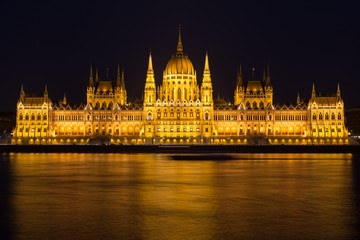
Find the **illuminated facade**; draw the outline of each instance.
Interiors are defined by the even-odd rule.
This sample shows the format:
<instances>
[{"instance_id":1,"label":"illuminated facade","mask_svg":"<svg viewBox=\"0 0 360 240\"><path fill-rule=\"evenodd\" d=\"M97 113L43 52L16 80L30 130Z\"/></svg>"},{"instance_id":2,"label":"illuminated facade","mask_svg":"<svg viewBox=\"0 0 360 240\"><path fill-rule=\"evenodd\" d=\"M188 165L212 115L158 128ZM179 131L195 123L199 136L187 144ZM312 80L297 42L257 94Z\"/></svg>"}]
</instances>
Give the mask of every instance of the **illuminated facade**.
<instances>
[{"instance_id":1,"label":"illuminated facade","mask_svg":"<svg viewBox=\"0 0 360 240\"><path fill-rule=\"evenodd\" d=\"M344 106L339 87L336 94L325 96L318 96L313 85L310 101L302 101L298 96L296 105L273 105L273 89L268 68L261 81L243 81L241 67L238 73L233 104L220 99L213 99L213 94L208 55L206 52L204 69L200 87L197 82L197 74L188 56L184 54L180 33L176 53L171 57L163 73L163 80L161 86L156 86L151 54L148 62L143 101L139 103L128 103L123 71L121 75L119 67L116 81L101 81L96 70L94 81L91 67L87 92L87 103L77 106L68 104L65 98L57 104L50 100L46 86L43 97L26 95L22 87L17 107L17 121L12 140L12 144L84 144L94 139L108 139L113 144L348 144L348 131L344 124Z\"/></svg>"}]
</instances>

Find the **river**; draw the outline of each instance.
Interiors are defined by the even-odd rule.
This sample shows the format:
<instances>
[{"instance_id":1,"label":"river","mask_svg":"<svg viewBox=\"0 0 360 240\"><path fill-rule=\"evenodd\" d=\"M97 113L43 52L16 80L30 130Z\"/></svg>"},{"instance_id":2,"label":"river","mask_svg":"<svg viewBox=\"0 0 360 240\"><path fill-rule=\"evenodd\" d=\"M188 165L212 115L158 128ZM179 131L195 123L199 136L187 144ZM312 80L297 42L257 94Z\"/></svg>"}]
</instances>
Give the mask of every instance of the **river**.
<instances>
[{"instance_id":1,"label":"river","mask_svg":"<svg viewBox=\"0 0 360 240\"><path fill-rule=\"evenodd\" d=\"M1 239L198 239L360 239L360 156L349 154L233 154L234 160L222 161L174 161L166 154L93 154L14 153L0 155L0 189Z\"/></svg>"}]
</instances>

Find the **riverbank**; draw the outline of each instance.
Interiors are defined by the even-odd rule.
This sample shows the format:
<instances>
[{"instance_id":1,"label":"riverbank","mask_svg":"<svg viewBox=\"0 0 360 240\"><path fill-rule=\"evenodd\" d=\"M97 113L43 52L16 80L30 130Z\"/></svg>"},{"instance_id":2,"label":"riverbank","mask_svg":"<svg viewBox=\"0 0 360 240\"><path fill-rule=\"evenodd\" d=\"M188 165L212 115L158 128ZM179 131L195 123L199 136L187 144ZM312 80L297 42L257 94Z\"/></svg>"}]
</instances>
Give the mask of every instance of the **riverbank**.
<instances>
[{"instance_id":1,"label":"riverbank","mask_svg":"<svg viewBox=\"0 0 360 240\"><path fill-rule=\"evenodd\" d=\"M360 153L360 146L348 145L337 145L339 146L331 145L0 145L0 152L5 153L19 152L26 153Z\"/></svg>"}]
</instances>

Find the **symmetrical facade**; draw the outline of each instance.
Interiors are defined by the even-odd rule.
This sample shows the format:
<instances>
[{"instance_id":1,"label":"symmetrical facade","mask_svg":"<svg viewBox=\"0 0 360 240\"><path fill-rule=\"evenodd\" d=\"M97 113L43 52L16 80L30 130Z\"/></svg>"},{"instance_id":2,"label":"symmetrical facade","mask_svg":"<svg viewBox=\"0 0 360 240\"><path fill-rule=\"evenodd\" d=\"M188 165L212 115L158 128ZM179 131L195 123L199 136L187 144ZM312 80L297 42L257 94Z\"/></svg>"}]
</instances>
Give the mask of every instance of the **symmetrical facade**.
<instances>
[{"instance_id":1,"label":"symmetrical facade","mask_svg":"<svg viewBox=\"0 0 360 240\"><path fill-rule=\"evenodd\" d=\"M336 94L325 96L316 95L314 85L310 100L304 101L298 97L296 105L274 105L273 100L273 89L268 68L261 81L243 81L241 67L238 73L233 103L228 103L218 98L213 100L213 93L208 54L206 52L204 69L200 87L198 84L196 72L188 56L184 54L180 33L176 53L171 57L163 73L163 80L161 86L156 86L152 58L150 53L142 102L128 103L123 71L121 75L119 67L116 81L100 81L97 70L94 81L91 67L87 92L87 103L77 106L68 104L65 98L57 103L50 101L46 86L43 97L26 95L22 86L17 108L17 120L12 139L12 144L85 144L94 139L107 139L113 144L348 144L348 131L344 124L344 106L339 87Z\"/></svg>"}]
</instances>

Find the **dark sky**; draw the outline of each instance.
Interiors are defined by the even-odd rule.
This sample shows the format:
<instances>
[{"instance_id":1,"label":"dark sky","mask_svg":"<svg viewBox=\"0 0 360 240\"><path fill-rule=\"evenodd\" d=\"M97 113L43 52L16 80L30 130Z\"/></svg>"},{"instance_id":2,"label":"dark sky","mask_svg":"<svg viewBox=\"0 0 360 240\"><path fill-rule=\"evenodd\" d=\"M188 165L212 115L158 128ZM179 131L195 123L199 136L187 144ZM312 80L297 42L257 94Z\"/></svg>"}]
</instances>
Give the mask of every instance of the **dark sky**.
<instances>
[{"instance_id":1,"label":"dark sky","mask_svg":"<svg viewBox=\"0 0 360 240\"><path fill-rule=\"evenodd\" d=\"M255 79L261 79L264 67L270 63L271 80L274 87L274 102L279 103L295 103L298 91L301 97L309 98L313 81L317 90L323 93L335 92L339 81L346 107L360 106L359 94L360 80L360 27L359 7L352 2L340 1L236 1L232 2L220 1L140 1L84 3L77 1L48 1L42 4L31 1L10 1L1 4L0 70L1 78L0 111L15 111L21 84L24 84L25 93L42 94L47 83L50 99L60 99L66 92L68 103L86 103L86 93L90 64L99 69L100 79L105 80L107 67L109 70L109 79L115 80L117 63L125 69L125 80L129 101L141 96L144 88L149 50L152 52L156 81L159 85L162 81L162 74L167 62L176 50L178 26L181 23L184 52L188 54L197 72L198 83L201 83L205 52L208 51L214 92L214 97L218 94L228 100L233 101L233 91L235 86L237 69L242 63L245 81L251 79L251 68L255 67Z\"/></svg>"}]
</instances>

